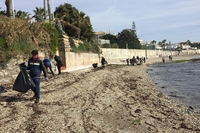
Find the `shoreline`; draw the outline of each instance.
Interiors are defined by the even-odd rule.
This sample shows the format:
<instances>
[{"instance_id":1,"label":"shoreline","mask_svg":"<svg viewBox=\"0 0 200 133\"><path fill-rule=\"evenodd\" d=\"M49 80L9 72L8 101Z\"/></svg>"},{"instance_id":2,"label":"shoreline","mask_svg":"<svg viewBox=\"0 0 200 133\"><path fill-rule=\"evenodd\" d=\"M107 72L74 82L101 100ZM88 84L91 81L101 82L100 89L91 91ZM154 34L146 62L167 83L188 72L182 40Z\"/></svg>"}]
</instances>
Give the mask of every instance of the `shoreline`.
<instances>
[{"instance_id":1,"label":"shoreline","mask_svg":"<svg viewBox=\"0 0 200 133\"><path fill-rule=\"evenodd\" d=\"M100 68L96 69L88 68L89 69L75 71L63 74L54 78L50 76L49 82L45 82L43 78L41 80L41 99L39 104L34 104L34 101L29 100L33 94L30 90L24 94L12 91L12 83L5 88L8 92L0 94L0 131L3 132L29 132L33 131L38 132L95 132L162 132L200 132L200 114L170 98L165 96L156 89L146 72L147 65L130 66L124 65L107 65L104 69ZM146 59L147 64L155 62L162 62L161 58L157 59ZM183 57L174 57L173 60L183 59L187 59L191 58L191 55Z\"/></svg>"}]
</instances>

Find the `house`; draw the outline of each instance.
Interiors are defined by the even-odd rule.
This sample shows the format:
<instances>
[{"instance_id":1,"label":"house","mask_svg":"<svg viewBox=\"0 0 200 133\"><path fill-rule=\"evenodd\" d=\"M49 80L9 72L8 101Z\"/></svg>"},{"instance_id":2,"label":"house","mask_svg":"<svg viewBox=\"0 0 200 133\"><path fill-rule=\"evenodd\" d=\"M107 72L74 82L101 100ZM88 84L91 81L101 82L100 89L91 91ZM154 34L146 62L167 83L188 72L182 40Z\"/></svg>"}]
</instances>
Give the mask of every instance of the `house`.
<instances>
[{"instance_id":1,"label":"house","mask_svg":"<svg viewBox=\"0 0 200 133\"><path fill-rule=\"evenodd\" d=\"M97 32L93 33L95 34L95 39L98 39L102 36L107 34L107 33L100 31L102 32Z\"/></svg>"},{"instance_id":2,"label":"house","mask_svg":"<svg viewBox=\"0 0 200 133\"><path fill-rule=\"evenodd\" d=\"M93 33L95 34L95 43L102 45L103 44L110 44L110 40L102 39L98 39L102 36L107 34L109 34L104 32L100 31L102 32L97 32Z\"/></svg>"}]
</instances>

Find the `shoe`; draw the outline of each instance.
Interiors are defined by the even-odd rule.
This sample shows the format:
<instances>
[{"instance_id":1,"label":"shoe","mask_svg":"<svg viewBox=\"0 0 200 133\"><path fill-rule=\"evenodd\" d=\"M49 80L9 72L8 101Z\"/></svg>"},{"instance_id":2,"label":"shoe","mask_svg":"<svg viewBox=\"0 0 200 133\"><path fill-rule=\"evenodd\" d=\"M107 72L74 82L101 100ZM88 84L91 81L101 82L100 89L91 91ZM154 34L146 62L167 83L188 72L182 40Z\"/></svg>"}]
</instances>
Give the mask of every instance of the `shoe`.
<instances>
[{"instance_id":1,"label":"shoe","mask_svg":"<svg viewBox=\"0 0 200 133\"><path fill-rule=\"evenodd\" d=\"M61 73L57 74L60 75L61 75Z\"/></svg>"},{"instance_id":2,"label":"shoe","mask_svg":"<svg viewBox=\"0 0 200 133\"><path fill-rule=\"evenodd\" d=\"M39 103L39 99L36 99L35 103L37 103L35 104Z\"/></svg>"}]
</instances>

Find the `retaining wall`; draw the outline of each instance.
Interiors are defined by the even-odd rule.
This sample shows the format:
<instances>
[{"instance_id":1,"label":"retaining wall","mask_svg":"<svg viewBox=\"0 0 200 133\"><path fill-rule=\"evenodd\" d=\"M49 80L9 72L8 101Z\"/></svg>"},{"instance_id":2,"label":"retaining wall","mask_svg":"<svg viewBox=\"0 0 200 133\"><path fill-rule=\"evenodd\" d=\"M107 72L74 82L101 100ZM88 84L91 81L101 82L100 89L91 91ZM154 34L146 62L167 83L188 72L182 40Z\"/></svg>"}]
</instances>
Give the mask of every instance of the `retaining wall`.
<instances>
[{"instance_id":1,"label":"retaining wall","mask_svg":"<svg viewBox=\"0 0 200 133\"><path fill-rule=\"evenodd\" d=\"M171 51L155 50L149 50L133 49L116 49L106 48L102 48L102 54L101 56L105 57L106 61L108 61L108 63L118 63L123 62L128 58L132 58L133 56L137 57L135 56L151 58L166 56L172 55L172 56L180 54L180 55L193 54L199 54L200 52L199 50L183 50L183 51L179 53L178 51Z\"/></svg>"},{"instance_id":2,"label":"retaining wall","mask_svg":"<svg viewBox=\"0 0 200 133\"><path fill-rule=\"evenodd\" d=\"M79 53L67 52L65 53L66 63L66 69L61 71L71 71L85 68L90 67L92 67L92 64L95 63L100 63L100 56L98 54L90 53Z\"/></svg>"}]
</instances>

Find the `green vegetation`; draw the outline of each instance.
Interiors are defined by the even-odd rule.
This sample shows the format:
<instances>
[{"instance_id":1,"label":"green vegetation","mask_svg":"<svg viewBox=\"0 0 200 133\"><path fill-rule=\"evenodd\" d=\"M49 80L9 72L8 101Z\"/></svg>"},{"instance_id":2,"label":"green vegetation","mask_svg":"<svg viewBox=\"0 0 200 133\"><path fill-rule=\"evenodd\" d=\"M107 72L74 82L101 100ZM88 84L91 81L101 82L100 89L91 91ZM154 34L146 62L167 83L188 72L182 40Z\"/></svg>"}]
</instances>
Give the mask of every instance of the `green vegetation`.
<instances>
[{"instance_id":1,"label":"green vegetation","mask_svg":"<svg viewBox=\"0 0 200 133\"><path fill-rule=\"evenodd\" d=\"M141 121L142 120L138 119L134 121L133 122L134 126L135 124L139 124Z\"/></svg>"},{"instance_id":2,"label":"green vegetation","mask_svg":"<svg viewBox=\"0 0 200 133\"><path fill-rule=\"evenodd\" d=\"M27 41L23 40L18 40L14 41L12 45L7 45L6 40L5 38L0 37L0 58L1 58L0 62L4 62L5 63L9 61L9 59L10 59L14 56L16 56L20 54L30 54L31 51L33 47L33 45L29 44Z\"/></svg>"},{"instance_id":3,"label":"green vegetation","mask_svg":"<svg viewBox=\"0 0 200 133\"><path fill-rule=\"evenodd\" d=\"M122 30L119 34L118 32L118 38L116 38L116 36L109 34L107 34L101 37L101 39L105 39L110 40L111 45L112 44L115 44L115 46L113 47L112 45L112 49L113 48L116 48L116 45L117 43L118 47L117 48L125 48L128 46L129 49L141 49L141 45L136 33L136 29L135 22L133 22L132 29L126 29Z\"/></svg>"},{"instance_id":4,"label":"green vegetation","mask_svg":"<svg viewBox=\"0 0 200 133\"><path fill-rule=\"evenodd\" d=\"M63 29L69 36L77 38L82 40L86 40L88 42L93 42L95 36L93 30L90 20L89 16L85 16L85 13L81 11L79 13L78 9L77 9L70 4L66 3L63 5L58 6L60 7L56 7L56 9L54 13L56 18L61 21L62 26L63 24Z\"/></svg>"},{"instance_id":5,"label":"green vegetation","mask_svg":"<svg viewBox=\"0 0 200 133\"><path fill-rule=\"evenodd\" d=\"M45 25L45 30L50 34L51 42L50 44L51 52L55 54L57 49L58 41L59 41L58 36L59 36L58 33L57 29L51 24L49 23L45 23L44 27Z\"/></svg>"},{"instance_id":6,"label":"green vegetation","mask_svg":"<svg viewBox=\"0 0 200 133\"><path fill-rule=\"evenodd\" d=\"M100 51L99 46L94 44L89 44L88 42L84 41L83 43L79 43L79 46L77 47L75 46L71 48L71 52L90 52L99 53Z\"/></svg>"},{"instance_id":7,"label":"green vegetation","mask_svg":"<svg viewBox=\"0 0 200 133\"><path fill-rule=\"evenodd\" d=\"M0 25L1 29L0 36L0 63L10 61L8 60L12 58L10 57L14 57L20 54L21 55L25 55L30 54L31 51L36 48L39 49L48 50L46 51L50 50L50 37L49 33L47 33L44 27L44 23L34 22L36 23L31 23L26 20L19 18L12 19L4 15L0 15Z\"/></svg>"},{"instance_id":8,"label":"green vegetation","mask_svg":"<svg viewBox=\"0 0 200 133\"><path fill-rule=\"evenodd\" d=\"M165 98L166 97L161 91L157 96L160 98Z\"/></svg>"},{"instance_id":9,"label":"green vegetation","mask_svg":"<svg viewBox=\"0 0 200 133\"><path fill-rule=\"evenodd\" d=\"M191 61L191 59L186 59L188 60L178 60L172 62L174 63L179 63L189 61Z\"/></svg>"}]
</instances>

